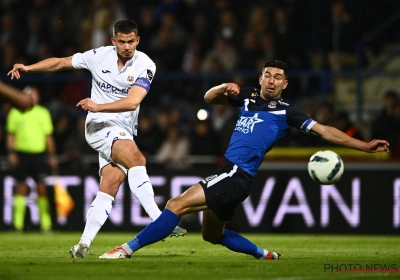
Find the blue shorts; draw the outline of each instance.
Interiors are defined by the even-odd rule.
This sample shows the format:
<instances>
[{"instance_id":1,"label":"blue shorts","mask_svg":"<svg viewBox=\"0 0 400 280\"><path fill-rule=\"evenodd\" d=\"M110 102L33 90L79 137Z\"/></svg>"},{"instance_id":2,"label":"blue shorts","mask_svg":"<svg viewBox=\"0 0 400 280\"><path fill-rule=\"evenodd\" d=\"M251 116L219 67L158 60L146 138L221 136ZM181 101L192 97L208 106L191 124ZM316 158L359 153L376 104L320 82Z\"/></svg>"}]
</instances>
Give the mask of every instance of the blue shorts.
<instances>
[{"instance_id":1,"label":"blue shorts","mask_svg":"<svg viewBox=\"0 0 400 280\"><path fill-rule=\"evenodd\" d=\"M250 194L253 177L242 169L227 159L226 158L218 168L216 172L199 182L205 193L207 207L213 211L220 220L229 221L233 218L237 204L244 201Z\"/></svg>"}]
</instances>

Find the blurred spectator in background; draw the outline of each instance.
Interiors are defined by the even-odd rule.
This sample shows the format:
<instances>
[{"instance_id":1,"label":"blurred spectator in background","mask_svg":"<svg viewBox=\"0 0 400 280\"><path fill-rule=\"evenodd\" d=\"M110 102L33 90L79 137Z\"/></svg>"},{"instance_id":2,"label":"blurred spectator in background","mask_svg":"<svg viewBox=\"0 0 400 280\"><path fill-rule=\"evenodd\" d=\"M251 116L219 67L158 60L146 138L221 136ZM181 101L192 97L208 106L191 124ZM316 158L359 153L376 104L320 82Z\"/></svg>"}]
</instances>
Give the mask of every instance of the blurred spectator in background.
<instances>
[{"instance_id":1,"label":"blurred spectator in background","mask_svg":"<svg viewBox=\"0 0 400 280\"><path fill-rule=\"evenodd\" d=\"M63 167L64 167L73 172L76 172L89 169L91 167L97 170L98 166L98 162L93 163L93 166L84 163L83 159L85 155L94 155L97 160L98 153L88 145L85 136L85 122L86 116L82 115L76 119L76 124L73 129L64 143L62 156L63 160Z\"/></svg>"},{"instance_id":2,"label":"blurred spectator in background","mask_svg":"<svg viewBox=\"0 0 400 280\"><path fill-rule=\"evenodd\" d=\"M163 139L166 137L169 125L170 125L169 120L169 112L167 109L163 108L162 108L157 111L156 120L156 126L158 130L161 134Z\"/></svg>"},{"instance_id":3,"label":"blurred spectator in background","mask_svg":"<svg viewBox=\"0 0 400 280\"><path fill-rule=\"evenodd\" d=\"M399 160L400 158L400 102L397 102L394 109L394 125L392 129L393 129L393 136L394 134L393 141L394 139L393 144L391 147L391 152L392 158Z\"/></svg>"},{"instance_id":4,"label":"blurred spectator in background","mask_svg":"<svg viewBox=\"0 0 400 280\"><path fill-rule=\"evenodd\" d=\"M51 2L53 1L45 0L32 0L32 5L29 10L29 14L30 14L40 15L44 21L50 19L53 14L54 3Z\"/></svg>"},{"instance_id":5,"label":"blurred spectator in background","mask_svg":"<svg viewBox=\"0 0 400 280\"><path fill-rule=\"evenodd\" d=\"M229 143L231 134L236 124L237 115L235 113L235 109L227 106L221 105L214 105L211 109L210 117L211 125L213 129L217 135L218 143L217 147L219 148L218 154L223 154Z\"/></svg>"},{"instance_id":6,"label":"blurred spectator in background","mask_svg":"<svg viewBox=\"0 0 400 280\"><path fill-rule=\"evenodd\" d=\"M54 55L58 56L62 56L64 51L70 44L74 39L75 32L69 33L66 30L65 22L62 17L60 13L53 13L49 21L47 36L51 36L52 40L41 40L42 42L46 42L51 52L54 52ZM48 57L44 57L42 58L38 57L33 59L34 61L41 60Z\"/></svg>"},{"instance_id":7,"label":"blurred spectator in background","mask_svg":"<svg viewBox=\"0 0 400 280\"><path fill-rule=\"evenodd\" d=\"M110 45L109 40L110 26L112 26L113 20L111 13L107 6L105 4L104 0L96 0L92 3L94 3L94 8L95 10L93 18L93 23L91 33L91 48L97 48L103 46Z\"/></svg>"},{"instance_id":8,"label":"blurred spectator in background","mask_svg":"<svg viewBox=\"0 0 400 280\"><path fill-rule=\"evenodd\" d=\"M76 43L77 37L77 30L80 30L81 23L84 19L87 14L89 13L88 8L90 1L72 0L62 0L60 1L56 1L56 6L53 13L60 16L59 20L60 20L59 24L61 25L66 37L69 38L68 44ZM52 17L52 19L51 25L57 24Z\"/></svg>"},{"instance_id":9,"label":"blurred spectator in background","mask_svg":"<svg viewBox=\"0 0 400 280\"><path fill-rule=\"evenodd\" d=\"M213 39L211 38L210 40L209 32L210 24L211 26L210 20L206 15L202 14L196 14L192 19L192 32L190 33L193 38L196 38L197 41L201 42L202 52L201 51L201 56L203 56L204 52L211 49L214 43Z\"/></svg>"},{"instance_id":10,"label":"blurred spectator in background","mask_svg":"<svg viewBox=\"0 0 400 280\"><path fill-rule=\"evenodd\" d=\"M26 61L25 57L19 57L18 54L18 48L16 44L12 41L9 41L2 45L0 51L1 51L0 56L1 68L0 68L2 73L7 72L7 68L12 67L16 60L19 59Z\"/></svg>"},{"instance_id":11,"label":"blurred spectator in background","mask_svg":"<svg viewBox=\"0 0 400 280\"><path fill-rule=\"evenodd\" d=\"M391 89L384 92L383 107L380 111L377 117L373 120L371 128L371 139L379 139L380 137L383 139L387 139L391 146L391 147L395 147L396 137L396 132L398 128L397 125L398 125L395 119L395 113L397 105L400 101L398 92Z\"/></svg>"},{"instance_id":12,"label":"blurred spectator in background","mask_svg":"<svg viewBox=\"0 0 400 280\"><path fill-rule=\"evenodd\" d=\"M150 40L150 53L157 66L157 69L163 71L175 71L180 70L181 64L182 59L183 45L179 45L174 39L175 39L173 35L172 30L166 27L162 26L155 35L154 34Z\"/></svg>"},{"instance_id":13,"label":"blurred spectator in background","mask_svg":"<svg viewBox=\"0 0 400 280\"><path fill-rule=\"evenodd\" d=\"M205 120L196 120L190 135L190 155L208 155L215 156L220 155L221 148L219 147L220 143L218 137L214 131L209 120L207 119Z\"/></svg>"},{"instance_id":14,"label":"blurred spectator in background","mask_svg":"<svg viewBox=\"0 0 400 280\"><path fill-rule=\"evenodd\" d=\"M27 22L28 30L28 35L26 39L25 48L25 52L31 60L35 60L39 43L45 39L46 35L46 30L43 25L42 18L36 15L30 15L28 19L28 24ZM52 38L54 38L53 35ZM56 41L58 40L53 40Z\"/></svg>"},{"instance_id":15,"label":"blurred spectator in background","mask_svg":"<svg viewBox=\"0 0 400 280\"><path fill-rule=\"evenodd\" d=\"M234 11L229 9L221 11L219 18L219 24L215 28L215 33L214 38L221 38L225 40L229 44L232 46L240 46L241 44L244 31L238 21Z\"/></svg>"},{"instance_id":16,"label":"blurred spectator in background","mask_svg":"<svg viewBox=\"0 0 400 280\"><path fill-rule=\"evenodd\" d=\"M327 26L323 28L321 35L324 40L324 47L326 51L329 65L332 70L337 71L348 68L354 67L356 62L355 51L356 44L360 37L357 33L355 24L351 16L347 11L344 1L340 0L334 0L331 5L331 20Z\"/></svg>"},{"instance_id":17,"label":"blurred spectator in background","mask_svg":"<svg viewBox=\"0 0 400 280\"><path fill-rule=\"evenodd\" d=\"M107 8L110 12L111 17L112 21L110 25L109 26L109 31L107 32L111 33L112 31L112 26L118 21L128 18L127 11L124 4L125 1L117 0L105 0L106 2Z\"/></svg>"},{"instance_id":18,"label":"blurred spectator in background","mask_svg":"<svg viewBox=\"0 0 400 280\"><path fill-rule=\"evenodd\" d=\"M186 72L187 73L196 73L200 71L201 61L202 50L201 41L198 40L194 38L190 39L183 54L182 65L182 71Z\"/></svg>"},{"instance_id":19,"label":"blurred spectator in background","mask_svg":"<svg viewBox=\"0 0 400 280\"><path fill-rule=\"evenodd\" d=\"M39 209L40 223L40 227L42 231L47 232L51 230L52 224L46 185L44 183L44 178L48 174L47 165L48 159L53 173L58 171L58 164L54 139L52 135L53 131L53 126L50 112L44 107L38 104L40 99L40 95L38 89L31 87L27 87L23 90L28 94L30 94L34 104L36 104L32 109L25 111L20 111L14 108L11 109L7 117L6 129L8 134L7 137L7 146L9 150L8 158L10 163L15 169L15 176L17 183L14 198L13 226L18 231L24 230L24 222L27 204L26 197L29 193L28 187L25 181L29 175L32 177L36 184L36 189L38 194L37 203ZM48 153L49 159L47 158L46 152Z\"/></svg>"},{"instance_id":20,"label":"blurred spectator in background","mask_svg":"<svg viewBox=\"0 0 400 280\"><path fill-rule=\"evenodd\" d=\"M270 23L269 23L267 14L263 6L256 6L251 10L249 18L249 22L248 26L249 30L253 32L258 36L262 36L270 30Z\"/></svg>"},{"instance_id":21,"label":"blurred spectator in background","mask_svg":"<svg viewBox=\"0 0 400 280\"><path fill-rule=\"evenodd\" d=\"M318 109L319 109L316 116L317 116L317 121L321 124L330 126L334 126L335 122L335 107L333 103L329 102L324 102L324 103L320 105Z\"/></svg>"},{"instance_id":22,"label":"blurred spectator in background","mask_svg":"<svg viewBox=\"0 0 400 280\"><path fill-rule=\"evenodd\" d=\"M291 66L291 68L299 67L300 60L298 56L298 46L295 40L295 32L289 20L289 15L284 7L279 7L274 10L273 21L271 25L271 30L273 34L276 44L276 51L277 51L275 59L279 59L287 61Z\"/></svg>"},{"instance_id":23,"label":"blurred spectator in background","mask_svg":"<svg viewBox=\"0 0 400 280\"><path fill-rule=\"evenodd\" d=\"M229 71L233 70L236 65L237 60L238 56L237 57L237 52L234 46L230 45L225 39L221 38L216 38L215 43L212 49L205 54L202 65L202 70L205 72L210 71L210 69L213 69L213 62L218 61L223 69L220 70Z\"/></svg>"},{"instance_id":24,"label":"blurred spectator in background","mask_svg":"<svg viewBox=\"0 0 400 280\"><path fill-rule=\"evenodd\" d=\"M171 33L173 37L173 41L178 45L182 45L186 44L187 38L187 33L184 27L180 24L176 18L176 16L171 12L164 12L161 18L161 23L160 23L163 28L167 28Z\"/></svg>"},{"instance_id":25,"label":"blurred spectator in background","mask_svg":"<svg viewBox=\"0 0 400 280\"><path fill-rule=\"evenodd\" d=\"M364 136L362 131L351 121L348 113L344 111L337 113L334 126L340 130L344 132L351 137L364 141L367 141L367 138Z\"/></svg>"},{"instance_id":26,"label":"blurred spectator in background","mask_svg":"<svg viewBox=\"0 0 400 280\"><path fill-rule=\"evenodd\" d=\"M141 116L139 117L138 124L138 131L137 136L133 139L140 148L141 146L141 151L145 157L155 155L161 144L164 138L164 135L154 121L151 115L146 113L141 112Z\"/></svg>"},{"instance_id":27,"label":"blurred spectator in background","mask_svg":"<svg viewBox=\"0 0 400 280\"><path fill-rule=\"evenodd\" d=\"M271 32L268 32L261 35L260 44L261 52L260 60L262 64L263 65L265 61L274 59L276 56L277 51L275 38Z\"/></svg>"},{"instance_id":28,"label":"blurred spectator in background","mask_svg":"<svg viewBox=\"0 0 400 280\"><path fill-rule=\"evenodd\" d=\"M52 50L48 43L44 41L40 41L37 47L36 52L35 54L31 60L28 61L32 62L33 61L32 59L34 59L35 61L40 60L42 60L50 57L53 56Z\"/></svg>"},{"instance_id":29,"label":"blurred spectator in background","mask_svg":"<svg viewBox=\"0 0 400 280\"><path fill-rule=\"evenodd\" d=\"M1 46L9 42L14 41L21 43L21 38L18 26L16 22L16 18L14 14L10 12L1 15L1 19L0 40L0 46Z\"/></svg>"},{"instance_id":30,"label":"blurred spectator in background","mask_svg":"<svg viewBox=\"0 0 400 280\"><path fill-rule=\"evenodd\" d=\"M157 32L158 26L157 22L155 17L154 8L147 6L145 6L140 9L138 24L140 27L140 33L141 41L137 48L140 50L148 50L149 48L150 38Z\"/></svg>"},{"instance_id":31,"label":"blurred spectator in background","mask_svg":"<svg viewBox=\"0 0 400 280\"><path fill-rule=\"evenodd\" d=\"M237 70L253 70L257 69L257 62L258 58L262 57L262 54L258 40L258 36L252 31L247 31L243 36L243 38L238 46L241 46L238 53L238 61L236 67Z\"/></svg>"},{"instance_id":32,"label":"blurred spectator in background","mask_svg":"<svg viewBox=\"0 0 400 280\"><path fill-rule=\"evenodd\" d=\"M54 123L54 131L53 135L55 142L56 150L59 155L62 155L64 152L65 144L68 139L69 135L72 134L74 121L73 122L71 115L66 111L62 111L57 117Z\"/></svg>"},{"instance_id":33,"label":"blurred spectator in background","mask_svg":"<svg viewBox=\"0 0 400 280\"><path fill-rule=\"evenodd\" d=\"M157 152L155 156L155 162L162 165L167 169L185 169L189 167L188 158L189 153L190 149L190 143L188 138L182 134L181 129L177 126L170 126L167 131L167 136L161 144L160 148Z\"/></svg>"}]
</instances>

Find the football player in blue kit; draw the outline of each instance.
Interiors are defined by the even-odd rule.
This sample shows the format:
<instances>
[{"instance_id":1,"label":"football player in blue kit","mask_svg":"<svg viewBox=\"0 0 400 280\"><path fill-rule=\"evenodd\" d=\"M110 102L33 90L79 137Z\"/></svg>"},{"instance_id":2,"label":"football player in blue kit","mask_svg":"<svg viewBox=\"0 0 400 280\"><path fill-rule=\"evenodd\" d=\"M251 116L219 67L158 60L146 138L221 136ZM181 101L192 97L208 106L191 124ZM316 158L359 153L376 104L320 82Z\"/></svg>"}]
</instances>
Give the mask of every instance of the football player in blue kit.
<instances>
[{"instance_id":1,"label":"football player in blue kit","mask_svg":"<svg viewBox=\"0 0 400 280\"><path fill-rule=\"evenodd\" d=\"M225 228L226 223L232 219L237 204L243 201L249 196L253 179L266 154L278 140L287 134L290 127L295 127L306 133L316 135L329 142L369 153L389 151L389 143L384 140L374 140L366 142L353 138L333 127L319 124L301 109L288 100L281 98L282 91L288 86L288 65L282 61L270 60L265 63L260 76L259 81L261 88L249 87L240 89L238 85L233 83L222 84L214 87L207 91L204 98L208 103L229 105L243 108L241 112L222 163L215 172L190 188L178 197L169 200L164 210L158 219L151 223L130 241L114 248L99 257L108 259L123 258L130 258L132 253L145 246L165 238L179 222L181 216L190 213L203 211L202 234L203 239L213 244L220 244L233 251L250 255L258 259L277 260L281 257L279 253L261 248L239 234Z\"/></svg>"}]
</instances>

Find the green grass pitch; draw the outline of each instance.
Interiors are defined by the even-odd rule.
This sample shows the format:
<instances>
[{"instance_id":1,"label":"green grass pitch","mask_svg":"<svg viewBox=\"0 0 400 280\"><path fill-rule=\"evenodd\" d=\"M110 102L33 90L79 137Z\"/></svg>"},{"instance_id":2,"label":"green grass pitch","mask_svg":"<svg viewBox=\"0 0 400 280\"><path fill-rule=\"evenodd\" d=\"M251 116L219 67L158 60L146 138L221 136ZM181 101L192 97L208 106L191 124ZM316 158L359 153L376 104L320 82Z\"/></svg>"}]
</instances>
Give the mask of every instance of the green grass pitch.
<instances>
[{"instance_id":1,"label":"green grass pitch","mask_svg":"<svg viewBox=\"0 0 400 280\"><path fill-rule=\"evenodd\" d=\"M84 259L71 259L67 252L72 245L76 244L80 236L80 232L57 232L49 234L30 232L19 234L8 232L0 232L0 279L9 280L17 280L36 279L40 280L55 279L105 279L109 280L124 279L181 279L185 280L242 279L246 280L267 279L285 280L316 279L400 279L400 242L400 236L338 235L270 234L242 234L262 247L280 252L282 255L280 261L259 261L250 256L232 252L221 246L203 242L199 233L190 233L184 237L173 237L144 248L133 254L131 259L111 260L97 259L104 252L131 239L136 233L126 233L100 232L91 247L93 253ZM346 271L336 272L339 268Z\"/></svg>"}]
</instances>

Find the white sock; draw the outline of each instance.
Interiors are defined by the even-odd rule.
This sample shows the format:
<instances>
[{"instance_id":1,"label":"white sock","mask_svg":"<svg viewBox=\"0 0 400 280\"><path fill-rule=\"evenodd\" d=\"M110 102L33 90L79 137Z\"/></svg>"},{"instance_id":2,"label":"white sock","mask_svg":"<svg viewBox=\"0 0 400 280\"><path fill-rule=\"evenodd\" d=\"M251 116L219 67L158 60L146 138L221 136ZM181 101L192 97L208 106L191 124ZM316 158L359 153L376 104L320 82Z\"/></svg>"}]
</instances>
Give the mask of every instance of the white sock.
<instances>
[{"instance_id":1,"label":"white sock","mask_svg":"<svg viewBox=\"0 0 400 280\"><path fill-rule=\"evenodd\" d=\"M154 200L154 192L148 175L145 166L137 166L129 169L128 172L128 180L131 191L140 202L152 221L158 218L161 214L161 212Z\"/></svg>"},{"instance_id":2,"label":"white sock","mask_svg":"<svg viewBox=\"0 0 400 280\"><path fill-rule=\"evenodd\" d=\"M95 237L107 219L111 211L114 198L111 196L103 192L98 192L96 197L92 203L87 213L86 217L87 219L84 231L81 238L79 243L83 243L90 246Z\"/></svg>"}]
</instances>

